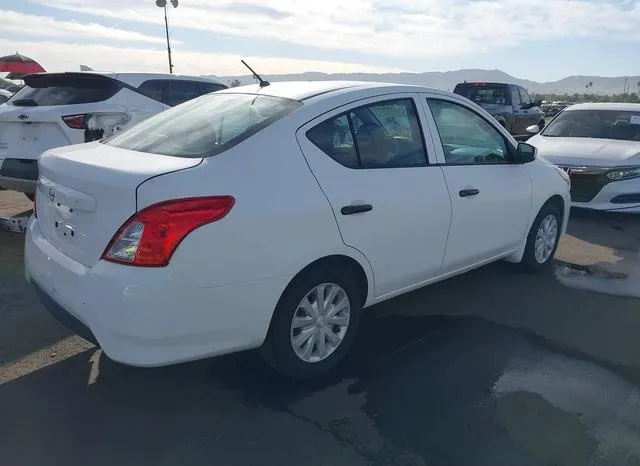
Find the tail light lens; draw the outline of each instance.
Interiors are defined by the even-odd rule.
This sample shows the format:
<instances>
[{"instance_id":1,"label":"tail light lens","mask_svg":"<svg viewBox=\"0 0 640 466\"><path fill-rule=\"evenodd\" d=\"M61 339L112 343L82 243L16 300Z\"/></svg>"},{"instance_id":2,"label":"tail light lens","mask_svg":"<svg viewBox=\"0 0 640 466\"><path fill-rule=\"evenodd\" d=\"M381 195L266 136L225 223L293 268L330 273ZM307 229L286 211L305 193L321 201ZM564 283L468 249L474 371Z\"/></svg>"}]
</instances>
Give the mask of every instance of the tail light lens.
<instances>
[{"instance_id":1,"label":"tail light lens","mask_svg":"<svg viewBox=\"0 0 640 466\"><path fill-rule=\"evenodd\" d=\"M219 220L226 216L236 202L232 196L215 196L174 200L156 204L146 208L137 213L121 227L110 242L102 256L103 260L128 265L146 267L161 267L166 266L175 250L182 240L192 231L202 226Z\"/></svg>"},{"instance_id":2,"label":"tail light lens","mask_svg":"<svg viewBox=\"0 0 640 466\"><path fill-rule=\"evenodd\" d=\"M70 128L75 129L87 129L86 118L86 114L82 114L78 115L63 116L62 119L66 125Z\"/></svg>"}]
</instances>

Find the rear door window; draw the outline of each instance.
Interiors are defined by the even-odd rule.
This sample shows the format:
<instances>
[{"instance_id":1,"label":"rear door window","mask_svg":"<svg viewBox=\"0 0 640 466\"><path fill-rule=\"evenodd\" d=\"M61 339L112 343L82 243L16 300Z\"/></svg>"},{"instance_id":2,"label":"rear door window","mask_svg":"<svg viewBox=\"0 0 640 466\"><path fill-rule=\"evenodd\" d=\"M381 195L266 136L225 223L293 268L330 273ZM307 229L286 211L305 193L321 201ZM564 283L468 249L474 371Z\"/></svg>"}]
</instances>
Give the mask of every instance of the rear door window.
<instances>
[{"instance_id":1,"label":"rear door window","mask_svg":"<svg viewBox=\"0 0 640 466\"><path fill-rule=\"evenodd\" d=\"M77 74L43 74L41 75L33 75L25 77L25 86L21 89L9 100L9 104L17 106L53 106L82 104L99 102L109 99L122 88L122 84L118 81L104 76L88 74L81 75Z\"/></svg>"},{"instance_id":2,"label":"rear door window","mask_svg":"<svg viewBox=\"0 0 640 466\"><path fill-rule=\"evenodd\" d=\"M204 93L201 88L200 82L196 81L180 80L169 80L167 86L168 93L166 103L171 106L175 106L200 96Z\"/></svg>"},{"instance_id":3,"label":"rear door window","mask_svg":"<svg viewBox=\"0 0 640 466\"><path fill-rule=\"evenodd\" d=\"M399 99L371 104L353 109L344 114L326 120L307 131L307 138L327 155L340 164L349 168L365 169L376 168L393 168L425 166L428 160L418 117L413 99Z\"/></svg>"},{"instance_id":4,"label":"rear door window","mask_svg":"<svg viewBox=\"0 0 640 466\"><path fill-rule=\"evenodd\" d=\"M167 80L154 79L145 81L138 87L138 91L146 96L151 98L159 102L165 103L166 97Z\"/></svg>"},{"instance_id":5,"label":"rear door window","mask_svg":"<svg viewBox=\"0 0 640 466\"><path fill-rule=\"evenodd\" d=\"M480 105L486 104L507 105L509 104L508 86L502 84L480 83L465 83L456 85L454 93L463 96L472 101Z\"/></svg>"},{"instance_id":6,"label":"rear door window","mask_svg":"<svg viewBox=\"0 0 640 466\"><path fill-rule=\"evenodd\" d=\"M528 94L525 89L521 88L518 88L522 105L529 105L531 104L531 100L529 95Z\"/></svg>"},{"instance_id":7,"label":"rear door window","mask_svg":"<svg viewBox=\"0 0 640 466\"><path fill-rule=\"evenodd\" d=\"M513 105L516 109L520 108L521 104L521 100L518 88L514 87L511 88L512 92L512 97Z\"/></svg>"},{"instance_id":8,"label":"rear door window","mask_svg":"<svg viewBox=\"0 0 640 466\"><path fill-rule=\"evenodd\" d=\"M225 85L211 82L200 82L200 86L203 94L205 94L218 91L227 88Z\"/></svg>"}]
</instances>

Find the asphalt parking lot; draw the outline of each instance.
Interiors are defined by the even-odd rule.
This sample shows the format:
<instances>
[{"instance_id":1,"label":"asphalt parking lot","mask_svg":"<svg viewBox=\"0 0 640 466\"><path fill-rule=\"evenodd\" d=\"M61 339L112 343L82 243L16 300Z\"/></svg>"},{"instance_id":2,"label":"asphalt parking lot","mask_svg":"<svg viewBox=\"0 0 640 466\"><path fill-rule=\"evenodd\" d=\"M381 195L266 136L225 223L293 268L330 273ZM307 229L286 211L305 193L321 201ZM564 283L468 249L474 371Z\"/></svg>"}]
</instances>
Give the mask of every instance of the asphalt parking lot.
<instances>
[{"instance_id":1,"label":"asphalt parking lot","mask_svg":"<svg viewBox=\"0 0 640 466\"><path fill-rule=\"evenodd\" d=\"M628 216L595 214L573 211L568 234L561 242L555 272L539 276L522 273L513 264L495 264L376 306L365 318L353 351L344 364L328 378L310 383L293 383L274 375L252 352L160 369L136 369L111 362L90 344L70 334L46 313L23 278L22 234L0 231L0 465L143 465L367 465L640 465L640 219ZM30 207L19 195L0 191L0 215L15 214Z\"/></svg>"}]
</instances>

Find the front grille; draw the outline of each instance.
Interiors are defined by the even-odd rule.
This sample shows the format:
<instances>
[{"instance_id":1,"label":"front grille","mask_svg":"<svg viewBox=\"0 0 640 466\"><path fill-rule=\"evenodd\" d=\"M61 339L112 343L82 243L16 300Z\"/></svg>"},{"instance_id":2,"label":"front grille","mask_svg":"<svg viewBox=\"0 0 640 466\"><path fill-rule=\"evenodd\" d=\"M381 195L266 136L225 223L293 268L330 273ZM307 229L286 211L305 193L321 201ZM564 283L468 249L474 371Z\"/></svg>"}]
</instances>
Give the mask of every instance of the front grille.
<instances>
[{"instance_id":1,"label":"front grille","mask_svg":"<svg viewBox=\"0 0 640 466\"><path fill-rule=\"evenodd\" d=\"M597 194L601 191L603 187L611 181L604 174L610 169L579 167L560 167L569 174L571 182L571 198L573 202L589 202L594 199Z\"/></svg>"},{"instance_id":2,"label":"front grille","mask_svg":"<svg viewBox=\"0 0 640 466\"><path fill-rule=\"evenodd\" d=\"M10 159L5 159L0 168L0 174L7 177L31 180L38 180L38 168L36 160L30 160L16 159L8 158Z\"/></svg>"}]
</instances>

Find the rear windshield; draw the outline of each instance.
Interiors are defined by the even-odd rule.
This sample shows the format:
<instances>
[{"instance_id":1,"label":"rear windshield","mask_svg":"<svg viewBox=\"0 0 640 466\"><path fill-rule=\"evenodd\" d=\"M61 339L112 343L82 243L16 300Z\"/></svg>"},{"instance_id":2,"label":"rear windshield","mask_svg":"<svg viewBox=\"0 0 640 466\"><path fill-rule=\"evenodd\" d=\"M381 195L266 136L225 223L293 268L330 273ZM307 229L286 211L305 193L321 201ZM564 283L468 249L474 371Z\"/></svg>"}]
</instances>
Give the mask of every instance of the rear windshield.
<instances>
[{"instance_id":1,"label":"rear windshield","mask_svg":"<svg viewBox=\"0 0 640 466\"><path fill-rule=\"evenodd\" d=\"M594 110L568 110L561 113L547 125L541 134L547 137L599 138L632 141L640 141L640 109L636 111Z\"/></svg>"},{"instance_id":2,"label":"rear windshield","mask_svg":"<svg viewBox=\"0 0 640 466\"><path fill-rule=\"evenodd\" d=\"M457 84L453 92L462 96L480 105L485 104L491 104L506 105L510 103L508 92L508 86L501 84L468 83L466 84Z\"/></svg>"},{"instance_id":3,"label":"rear windshield","mask_svg":"<svg viewBox=\"0 0 640 466\"><path fill-rule=\"evenodd\" d=\"M160 113L102 142L108 145L125 149L162 155L190 158L208 157L223 152L300 107L302 103L295 100L261 95L212 93L187 102Z\"/></svg>"},{"instance_id":4,"label":"rear windshield","mask_svg":"<svg viewBox=\"0 0 640 466\"><path fill-rule=\"evenodd\" d=\"M90 75L79 76L49 74L51 75L33 75L25 79L25 86L21 89L10 99L9 104L17 106L52 106L69 105L101 102L113 96L121 87L120 82L102 76Z\"/></svg>"}]
</instances>

